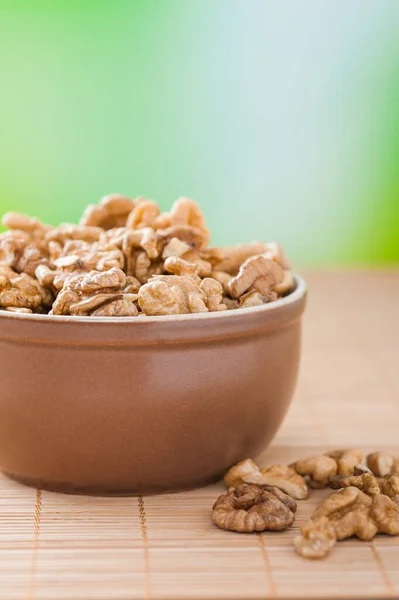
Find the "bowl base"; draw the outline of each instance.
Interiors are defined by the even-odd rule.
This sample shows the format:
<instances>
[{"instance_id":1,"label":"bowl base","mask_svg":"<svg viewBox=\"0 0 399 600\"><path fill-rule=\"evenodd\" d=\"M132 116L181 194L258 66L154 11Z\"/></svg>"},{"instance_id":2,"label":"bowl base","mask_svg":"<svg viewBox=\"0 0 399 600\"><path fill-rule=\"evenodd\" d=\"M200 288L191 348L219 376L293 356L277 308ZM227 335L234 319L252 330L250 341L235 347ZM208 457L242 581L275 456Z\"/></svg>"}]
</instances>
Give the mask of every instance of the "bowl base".
<instances>
[{"instance_id":1,"label":"bowl base","mask_svg":"<svg viewBox=\"0 0 399 600\"><path fill-rule=\"evenodd\" d=\"M136 486L129 484L124 487L120 486L116 487L104 485L75 485L71 483L47 481L13 474L8 472L3 472L4 475L16 482L35 489L66 494L78 495L99 496L107 497L126 496L136 497L143 496L149 496L168 493L175 493L197 489L214 483L222 479L224 472L210 478L201 480L181 482L173 485L153 485L147 486L143 484Z\"/></svg>"}]
</instances>

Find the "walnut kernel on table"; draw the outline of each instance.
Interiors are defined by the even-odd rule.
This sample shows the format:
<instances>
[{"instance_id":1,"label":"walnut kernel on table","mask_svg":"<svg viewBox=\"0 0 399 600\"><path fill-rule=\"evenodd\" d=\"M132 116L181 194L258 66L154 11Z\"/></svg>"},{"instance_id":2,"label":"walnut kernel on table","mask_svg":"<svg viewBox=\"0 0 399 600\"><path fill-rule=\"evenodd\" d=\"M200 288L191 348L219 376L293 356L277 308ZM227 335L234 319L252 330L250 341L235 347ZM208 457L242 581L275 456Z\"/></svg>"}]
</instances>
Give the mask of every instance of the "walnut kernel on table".
<instances>
[{"instance_id":1,"label":"walnut kernel on table","mask_svg":"<svg viewBox=\"0 0 399 600\"><path fill-rule=\"evenodd\" d=\"M307 558L322 558L328 554L337 541L355 536L363 540L371 540L378 532L390 535L399 535L399 507L390 497L380 494L371 497L355 487L348 487L331 495L317 508L311 519L301 527L301 534L294 539L294 547L299 554Z\"/></svg>"},{"instance_id":2,"label":"walnut kernel on table","mask_svg":"<svg viewBox=\"0 0 399 600\"><path fill-rule=\"evenodd\" d=\"M62 223L55 227L42 223L39 219L13 212L4 214L3 225L9 229L0 235L0 309L11 312L100 317L119 316L156 316L215 312L248 308L273 302L294 290L294 280L284 253L278 244L257 242L226 247L209 247L210 234L198 203L188 198L178 198L168 212L162 212L156 203L143 197L132 199L120 194L110 194L85 209L79 224ZM125 283L114 287L106 283L110 272L116 269L125 276ZM95 290L81 289L88 280L101 282Z\"/></svg>"},{"instance_id":3,"label":"walnut kernel on table","mask_svg":"<svg viewBox=\"0 0 399 600\"><path fill-rule=\"evenodd\" d=\"M342 476L347 476L355 474L355 469L360 467L363 457L362 451L358 449L346 449L330 451L324 454L297 461L291 465L297 472L305 477L310 487L315 489L327 487L333 477L337 475Z\"/></svg>"},{"instance_id":4,"label":"walnut kernel on table","mask_svg":"<svg viewBox=\"0 0 399 600\"><path fill-rule=\"evenodd\" d=\"M295 519L296 503L291 497L275 487L242 484L237 488L231 488L219 497L213 506L212 519L220 528L241 533L246 533L266 531L281 531L292 525Z\"/></svg>"},{"instance_id":5,"label":"walnut kernel on table","mask_svg":"<svg viewBox=\"0 0 399 600\"><path fill-rule=\"evenodd\" d=\"M348 476L353 475L356 466L362 463L363 457L363 452L358 449L348 449L346 450L338 450L326 453L327 455L335 460L337 464L337 475L342 476Z\"/></svg>"},{"instance_id":6,"label":"walnut kernel on table","mask_svg":"<svg viewBox=\"0 0 399 600\"><path fill-rule=\"evenodd\" d=\"M360 475L355 475L343 478L336 477L331 481L330 486L333 489L345 488L351 486L358 488L371 496L381 494L385 495L399 503L399 473L394 473L380 478L376 477L370 473L363 473Z\"/></svg>"},{"instance_id":7,"label":"walnut kernel on table","mask_svg":"<svg viewBox=\"0 0 399 600\"><path fill-rule=\"evenodd\" d=\"M303 477L295 472L295 470L287 466L278 464L268 468L260 469L256 463L250 459L246 459L231 468L225 475L224 480L226 487L237 487L243 483L261 485L266 485L273 486L278 488L295 499L300 500L307 498L308 494L308 489L305 481Z\"/></svg>"},{"instance_id":8,"label":"walnut kernel on table","mask_svg":"<svg viewBox=\"0 0 399 600\"><path fill-rule=\"evenodd\" d=\"M368 455L366 460L367 466L375 476L382 477L395 473L399 473L399 456L397 457L387 453L381 452L375 452Z\"/></svg>"},{"instance_id":9,"label":"walnut kernel on table","mask_svg":"<svg viewBox=\"0 0 399 600\"><path fill-rule=\"evenodd\" d=\"M297 473L307 478L309 486L317 489L325 487L329 485L332 476L336 475L338 469L336 460L330 456L320 455L307 459L299 460L291 465Z\"/></svg>"}]
</instances>

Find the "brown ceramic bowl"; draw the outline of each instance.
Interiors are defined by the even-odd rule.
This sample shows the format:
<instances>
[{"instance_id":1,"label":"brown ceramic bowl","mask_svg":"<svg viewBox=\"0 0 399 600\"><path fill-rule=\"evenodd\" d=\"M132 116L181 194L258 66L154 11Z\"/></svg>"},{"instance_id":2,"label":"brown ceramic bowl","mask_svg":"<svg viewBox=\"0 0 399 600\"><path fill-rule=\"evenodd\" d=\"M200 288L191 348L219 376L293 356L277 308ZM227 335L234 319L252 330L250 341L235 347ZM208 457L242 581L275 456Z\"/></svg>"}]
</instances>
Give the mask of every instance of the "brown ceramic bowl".
<instances>
[{"instance_id":1,"label":"brown ceramic bowl","mask_svg":"<svg viewBox=\"0 0 399 600\"><path fill-rule=\"evenodd\" d=\"M105 494L147 494L192 488L218 479L228 467L240 460L255 455L265 448L278 429L292 397L299 365L301 317L305 305L306 285L298 276L295 291L283 299L260 307L206 314L135 318L98 318L16 314L0 311L0 469L13 478L33 486L67 492Z\"/></svg>"}]
</instances>

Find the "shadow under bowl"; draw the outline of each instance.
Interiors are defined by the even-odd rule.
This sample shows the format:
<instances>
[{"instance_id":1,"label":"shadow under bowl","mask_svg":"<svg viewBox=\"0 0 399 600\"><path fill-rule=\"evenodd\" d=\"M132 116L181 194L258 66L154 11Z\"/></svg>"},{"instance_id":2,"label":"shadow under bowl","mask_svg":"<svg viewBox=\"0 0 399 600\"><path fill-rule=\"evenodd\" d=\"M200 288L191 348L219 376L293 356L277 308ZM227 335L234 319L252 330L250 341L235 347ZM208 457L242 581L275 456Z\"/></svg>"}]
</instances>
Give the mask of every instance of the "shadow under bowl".
<instances>
[{"instance_id":1,"label":"shadow under bowl","mask_svg":"<svg viewBox=\"0 0 399 600\"><path fill-rule=\"evenodd\" d=\"M264 449L278 430L293 395L299 365L301 320L306 298L306 284L296 276L296 289L285 298L263 306L226 312L165 317L119 318L67 317L16 314L0 311L0 469L11 477L34 487L71 493L144 495L193 488L218 480L231 465Z\"/></svg>"}]
</instances>

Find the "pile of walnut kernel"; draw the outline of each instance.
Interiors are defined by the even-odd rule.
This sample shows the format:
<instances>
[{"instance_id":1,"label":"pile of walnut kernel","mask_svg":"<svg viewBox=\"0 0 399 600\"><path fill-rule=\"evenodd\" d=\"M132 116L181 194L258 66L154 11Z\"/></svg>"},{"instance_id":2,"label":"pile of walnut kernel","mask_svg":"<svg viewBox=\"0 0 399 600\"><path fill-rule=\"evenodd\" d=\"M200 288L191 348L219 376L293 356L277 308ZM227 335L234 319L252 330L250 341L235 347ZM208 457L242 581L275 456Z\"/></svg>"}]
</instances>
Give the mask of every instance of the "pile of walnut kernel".
<instances>
[{"instance_id":1,"label":"pile of walnut kernel","mask_svg":"<svg viewBox=\"0 0 399 600\"><path fill-rule=\"evenodd\" d=\"M42 223L38 219L12 212L5 214L2 223L9 230L0 235L0 309L12 312L86 316L154 316L210 312L255 306L276 300L293 290L294 282L286 257L278 244L257 242L217 248L208 246L210 236L201 209L192 199L179 198L168 213L162 213L156 203L141 197L134 200L116 193L102 198L98 205L91 205L86 208L78 225L64 224L54 227Z\"/></svg>"},{"instance_id":2,"label":"pile of walnut kernel","mask_svg":"<svg viewBox=\"0 0 399 600\"><path fill-rule=\"evenodd\" d=\"M377 533L399 536L399 458L383 452L368 454L363 465L363 454L359 449L335 451L296 462L288 466L279 464L263 469L250 459L245 460L232 467L223 478L229 491L219 497L213 507L212 521L222 529L246 533L283 530L293 524L297 507L296 501L308 498L309 488L317 489L329 487L339 491L332 494L320 504L312 516L301 528L300 533L293 541L296 552L305 558L321 558L327 555L338 541L354 536L362 540L372 540Z\"/></svg>"}]
</instances>

